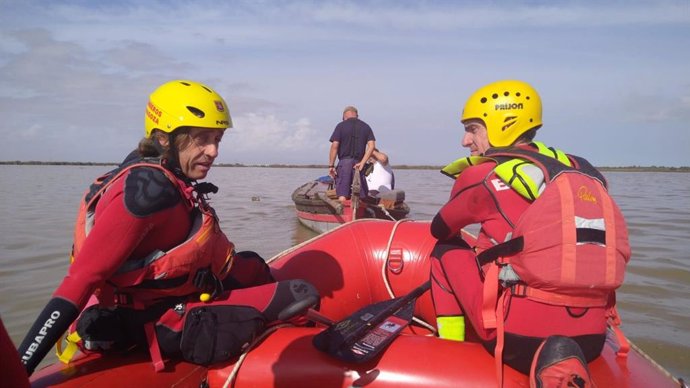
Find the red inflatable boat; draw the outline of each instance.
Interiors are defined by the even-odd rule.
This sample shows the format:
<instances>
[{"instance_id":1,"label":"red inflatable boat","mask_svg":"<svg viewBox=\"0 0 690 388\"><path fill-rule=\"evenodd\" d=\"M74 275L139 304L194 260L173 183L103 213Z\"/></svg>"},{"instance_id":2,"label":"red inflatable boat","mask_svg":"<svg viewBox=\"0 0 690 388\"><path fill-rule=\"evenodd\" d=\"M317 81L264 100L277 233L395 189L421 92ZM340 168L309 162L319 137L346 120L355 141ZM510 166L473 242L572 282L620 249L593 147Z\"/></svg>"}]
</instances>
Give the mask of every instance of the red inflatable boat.
<instances>
[{"instance_id":1,"label":"red inflatable boat","mask_svg":"<svg viewBox=\"0 0 690 388\"><path fill-rule=\"evenodd\" d=\"M416 322L403 332L381 355L363 364L341 362L314 348L311 341L324 327L275 327L265 333L250 350L233 362L208 369L183 362L169 363L165 372L155 373L146 353L135 353L120 357L80 356L68 366L54 364L35 373L31 379L33 386L88 387L142 386L153 387L402 387L490 387L498 385L494 359L470 334L466 342L454 342L439 339L430 334L434 328L434 312L428 291L417 299L415 310ZM301 278L314 283L321 295L320 313L336 322L370 304L406 294L429 279L429 254L435 242L429 233L429 222L359 220L347 224L279 254L269 261L275 276L280 279ZM618 343L611 334L601 356L589 364L593 379L598 387L680 387L682 383L675 379L634 346L625 357L617 356ZM505 366L504 387L529 387L527 377Z\"/></svg>"}]
</instances>

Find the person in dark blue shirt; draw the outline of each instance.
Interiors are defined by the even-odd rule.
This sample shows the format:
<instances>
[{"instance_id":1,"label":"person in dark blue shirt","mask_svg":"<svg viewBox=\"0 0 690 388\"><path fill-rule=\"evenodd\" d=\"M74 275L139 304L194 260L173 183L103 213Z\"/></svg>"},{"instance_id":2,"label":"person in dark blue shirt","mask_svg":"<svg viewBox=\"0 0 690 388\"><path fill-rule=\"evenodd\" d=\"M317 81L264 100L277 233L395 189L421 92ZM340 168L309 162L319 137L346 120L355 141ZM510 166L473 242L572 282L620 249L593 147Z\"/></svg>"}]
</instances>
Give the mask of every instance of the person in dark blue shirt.
<instances>
[{"instance_id":1,"label":"person in dark blue shirt","mask_svg":"<svg viewBox=\"0 0 690 388\"><path fill-rule=\"evenodd\" d=\"M331 145L329 155L329 174L335 178L337 196L342 203L351 196L351 187L355 169L360 175L361 188L359 196L364 199L368 193L368 189L363 171L364 165L372 155L375 147L375 137L371 128L368 124L358 118L358 110L353 106L347 106L343 112L343 120L335 128L330 138ZM336 168L335 162L337 156L338 163Z\"/></svg>"}]
</instances>

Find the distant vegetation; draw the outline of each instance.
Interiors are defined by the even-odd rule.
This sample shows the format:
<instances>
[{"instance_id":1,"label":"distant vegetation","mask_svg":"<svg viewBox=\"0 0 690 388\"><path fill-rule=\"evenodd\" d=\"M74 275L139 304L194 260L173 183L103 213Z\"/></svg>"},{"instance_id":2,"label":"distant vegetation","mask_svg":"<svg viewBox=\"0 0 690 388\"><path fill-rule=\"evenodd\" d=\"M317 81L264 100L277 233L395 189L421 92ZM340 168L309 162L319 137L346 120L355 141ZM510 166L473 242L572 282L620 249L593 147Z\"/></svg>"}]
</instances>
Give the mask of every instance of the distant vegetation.
<instances>
[{"instance_id":1,"label":"distant vegetation","mask_svg":"<svg viewBox=\"0 0 690 388\"><path fill-rule=\"evenodd\" d=\"M652 166L635 166L611 167L601 166L603 167L596 167L602 171L623 172L690 172L690 166L676 167ZM0 165L56 165L79 166L115 166L119 163L111 162L59 162L37 161L0 161ZM215 166L222 167L251 167L274 168L317 168L326 169L327 165L311 164L302 165L284 164L265 164L259 165L235 163L219 163ZM444 166L422 165L393 165L394 169L407 170L439 170Z\"/></svg>"}]
</instances>

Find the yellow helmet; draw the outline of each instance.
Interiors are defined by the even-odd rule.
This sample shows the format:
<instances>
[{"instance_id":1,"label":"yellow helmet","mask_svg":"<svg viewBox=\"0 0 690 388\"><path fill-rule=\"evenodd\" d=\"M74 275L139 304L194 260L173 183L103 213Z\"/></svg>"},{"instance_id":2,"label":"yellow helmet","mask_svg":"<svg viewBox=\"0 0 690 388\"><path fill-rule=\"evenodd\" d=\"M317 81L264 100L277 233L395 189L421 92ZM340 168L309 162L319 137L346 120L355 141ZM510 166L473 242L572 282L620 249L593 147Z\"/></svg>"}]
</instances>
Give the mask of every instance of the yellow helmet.
<instances>
[{"instance_id":1,"label":"yellow helmet","mask_svg":"<svg viewBox=\"0 0 690 388\"><path fill-rule=\"evenodd\" d=\"M158 129L164 132L169 133L180 127L198 127L224 129L232 126L232 122L227 104L221 96L210 88L200 83L186 80L174 80L160 86L150 95L145 114L145 137L150 138L154 129Z\"/></svg>"},{"instance_id":2,"label":"yellow helmet","mask_svg":"<svg viewBox=\"0 0 690 388\"><path fill-rule=\"evenodd\" d=\"M486 126L489 143L495 147L504 147L513 144L518 137L531 129L538 128L542 125L542 106L540 97L532 86L524 82L516 80L504 80L489 84L479 89L467 100L462 113L461 122L471 119L481 119Z\"/></svg>"}]
</instances>

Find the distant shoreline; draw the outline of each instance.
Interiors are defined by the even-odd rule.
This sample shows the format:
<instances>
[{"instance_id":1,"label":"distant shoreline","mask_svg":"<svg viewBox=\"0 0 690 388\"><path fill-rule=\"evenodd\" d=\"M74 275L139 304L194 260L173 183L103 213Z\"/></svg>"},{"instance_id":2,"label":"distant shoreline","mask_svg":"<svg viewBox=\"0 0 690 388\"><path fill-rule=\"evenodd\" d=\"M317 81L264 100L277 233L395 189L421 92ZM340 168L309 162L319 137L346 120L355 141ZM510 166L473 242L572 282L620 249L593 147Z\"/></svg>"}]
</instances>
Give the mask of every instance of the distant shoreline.
<instances>
[{"instance_id":1,"label":"distant shoreline","mask_svg":"<svg viewBox=\"0 0 690 388\"><path fill-rule=\"evenodd\" d=\"M596 168L602 171L633 172L681 172L686 173L690 172L690 166L675 167L655 166L634 166L612 167L601 166ZM117 166L119 163L111 162L59 162L37 161L0 161L0 165L21 165L58 166ZM252 164L230 163L220 163L213 165L217 167L250 167L273 168L317 168L326 169L327 165L307 164L303 165L283 164L264 164L260 165ZM418 165L394 165L393 168L401 170L439 170L444 166Z\"/></svg>"}]
</instances>

